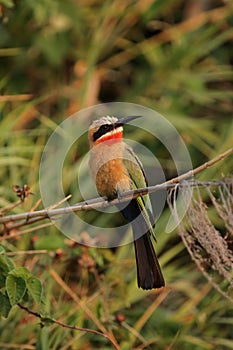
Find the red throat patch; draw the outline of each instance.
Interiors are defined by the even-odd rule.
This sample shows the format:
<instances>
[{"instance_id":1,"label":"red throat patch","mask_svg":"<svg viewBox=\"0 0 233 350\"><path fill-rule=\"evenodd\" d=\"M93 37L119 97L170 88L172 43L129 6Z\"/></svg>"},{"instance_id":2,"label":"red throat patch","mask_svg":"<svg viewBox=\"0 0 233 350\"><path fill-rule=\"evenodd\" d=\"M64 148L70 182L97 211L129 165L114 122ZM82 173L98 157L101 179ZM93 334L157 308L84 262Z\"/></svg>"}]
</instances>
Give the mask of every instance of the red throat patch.
<instances>
[{"instance_id":1,"label":"red throat patch","mask_svg":"<svg viewBox=\"0 0 233 350\"><path fill-rule=\"evenodd\" d=\"M113 143L122 141L123 136L123 132L121 131L117 132L114 133L112 132L102 136L102 137L96 141L97 144L101 144L100 143L108 141L108 142Z\"/></svg>"}]
</instances>

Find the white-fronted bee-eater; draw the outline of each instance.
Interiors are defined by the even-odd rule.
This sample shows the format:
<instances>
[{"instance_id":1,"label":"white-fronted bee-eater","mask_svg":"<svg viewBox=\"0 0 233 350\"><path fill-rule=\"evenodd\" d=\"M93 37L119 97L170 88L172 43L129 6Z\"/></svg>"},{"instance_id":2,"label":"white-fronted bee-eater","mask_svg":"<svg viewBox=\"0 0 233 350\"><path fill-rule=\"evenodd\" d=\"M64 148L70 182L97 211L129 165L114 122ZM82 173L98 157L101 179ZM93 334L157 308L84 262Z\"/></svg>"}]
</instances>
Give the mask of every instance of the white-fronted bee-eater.
<instances>
[{"instance_id":1,"label":"white-fronted bee-eater","mask_svg":"<svg viewBox=\"0 0 233 350\"><path fill-rule=\"evenodd\" d=\"M98 193L102 196L106 196L109 200L118 197L119 199L123 192L147 186L147 181L143 167L139 159L132 149L123 140L123 126L127 123L140 116L130 116L119 119L115 117L105 116L91 124L88 135L90 146L90 157L89 164L91 174L95 182ZM164 279L161 270L151 239L154 235L153 227L154 227L151 205L149 195L146 195L131 199L128 204L122 203L117 206L127 221L131 223L133 231L137 270L137 275L138 287L145 289L159 288L165 285Z\"/></svg>"}]
</instances>

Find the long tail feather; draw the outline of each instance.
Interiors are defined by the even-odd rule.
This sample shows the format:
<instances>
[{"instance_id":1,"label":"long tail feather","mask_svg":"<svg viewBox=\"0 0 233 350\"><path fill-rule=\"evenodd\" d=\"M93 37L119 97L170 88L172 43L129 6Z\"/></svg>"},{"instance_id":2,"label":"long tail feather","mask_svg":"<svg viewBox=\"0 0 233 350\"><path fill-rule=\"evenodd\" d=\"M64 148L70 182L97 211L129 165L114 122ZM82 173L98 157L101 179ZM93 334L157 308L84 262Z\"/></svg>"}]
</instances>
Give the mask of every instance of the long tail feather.
<instances>
[{"instance_id":1,"label":"long tail feather","mask_svg":"<svg viewBox=\"0 0 233 350\"><path fill-rule=\"evenodd\" d=\"M131 222L134 236L134 242L136 259L138 287L145 289L159 288L164 286L165 284L161 269L153 246L151 239L153 232L151 224L148 218L148 223L143 212L142 208L140 208L138 201L134 198L126 207L118 206L127 221Z\"/></svg>"},{"instance_id":2,"label":"long tail feather","mask_svg":"<svg viewBox=\"0 0 233 350\"><path fill-rule=\"evenodd\" d=\"M159 288L164 286L165 284L164 280L158 260L150 237L150 233L148 231L146 234L134 241L136 259L137 269L137 273L138 287L145 289Z\"/></svg>"}]
</instances>

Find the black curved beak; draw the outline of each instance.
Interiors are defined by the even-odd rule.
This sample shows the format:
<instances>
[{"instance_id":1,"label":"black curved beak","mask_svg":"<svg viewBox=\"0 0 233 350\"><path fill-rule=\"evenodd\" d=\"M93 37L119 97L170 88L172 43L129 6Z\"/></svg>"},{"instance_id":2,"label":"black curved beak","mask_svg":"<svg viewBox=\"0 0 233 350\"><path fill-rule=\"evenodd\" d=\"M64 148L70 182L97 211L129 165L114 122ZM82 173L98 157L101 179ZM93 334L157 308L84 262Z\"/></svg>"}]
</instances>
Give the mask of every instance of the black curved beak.
<instances>
[{"instance_id":1,"label":"black curved beak","mask_svg":"<svg viewBox=\"0 0 233 350\"><path fill-rule=\"evenodd\" d=\"M141 116L126 116L128 117L124 117L118 120L115 124L115 126L122 126L126 124L135 119L143 117Z\"/></svg>"}]
</instances>

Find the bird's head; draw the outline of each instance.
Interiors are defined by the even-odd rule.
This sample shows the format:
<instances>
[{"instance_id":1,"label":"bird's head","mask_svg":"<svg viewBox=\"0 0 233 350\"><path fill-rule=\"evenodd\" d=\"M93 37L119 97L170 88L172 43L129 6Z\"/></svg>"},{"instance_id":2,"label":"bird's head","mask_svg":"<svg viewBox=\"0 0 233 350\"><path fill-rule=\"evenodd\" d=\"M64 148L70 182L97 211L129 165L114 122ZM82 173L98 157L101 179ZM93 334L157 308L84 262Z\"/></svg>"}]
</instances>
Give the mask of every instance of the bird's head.
<instances>
[{"instance_id":1,"label":"bird's head","mask_svg":"<svg viewBox=\"0 0 233 350\"><path fill-rule=\"evenodd\" d=\"M88 136L91 148L92 147L97 144L99 144L103 142L110 141L117 142L122 140L123 136L123 125L137 118L142 117L140 116L129 116L119 119L115 117L111 116L105 116L101 118L97 120L96 120L90 125L88 135Z\"/></svg>"}]
</instances>

